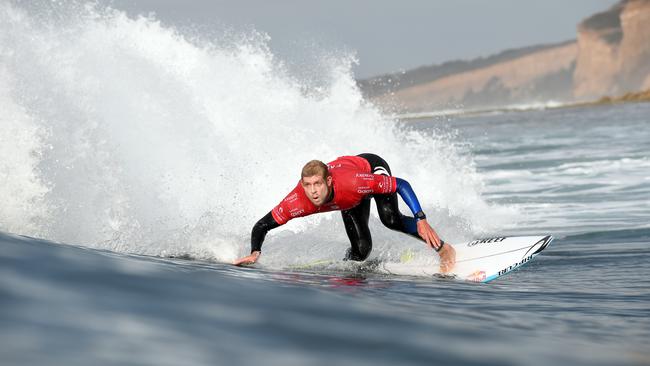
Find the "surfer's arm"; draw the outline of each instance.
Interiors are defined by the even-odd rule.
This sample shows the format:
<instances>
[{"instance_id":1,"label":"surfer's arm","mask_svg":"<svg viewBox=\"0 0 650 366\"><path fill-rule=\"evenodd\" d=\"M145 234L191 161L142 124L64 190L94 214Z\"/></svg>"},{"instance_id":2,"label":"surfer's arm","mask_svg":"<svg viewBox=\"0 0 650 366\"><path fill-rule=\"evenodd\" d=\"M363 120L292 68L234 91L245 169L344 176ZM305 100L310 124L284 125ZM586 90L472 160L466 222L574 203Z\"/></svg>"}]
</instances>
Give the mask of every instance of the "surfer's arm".
<instances>
[{"instance_id":1,"label":"surfer's arm","mask_svg":"<svg viewBox=\"0 0 650 366\"><path fill-rule=\"evenodd\" d=\"M270 211L269 213L259 220L254 226L251 233L251 254L242 258L238 259L233 262L234 265L242 265L255 263L261 254L261 250L262 244L268 231L280 226L274 219Z\"/></svg>"},{"instance_id":2,"label":"surfer's arm","mask_svg":"<svg viewBox=\"0 0 650 366\"><path fill-rule=\"evenodd\" d=\"M435 231L428 223L426 220L426 216L423 211L415 193L408 181L396 177L396 191L402 198L412 212L415 218L404 217L405 221L404 223L408 230L419 233L418 234L426 243L437 251L441 250L444 244Z\"/></svg>"},{"instance_id":3,"label":"surfer's arm","mask_svg":"<svg viewBox=\"0 0 650 366\"><path fill-rule=\"evenodd\" d=\"M426 219L416 195L411 186L406 180L400 178L396 178L396 191L402 198L412 212L415 217L419 219L419 218Z\"/></svg>"},{"instance_id":4,"label":"surfer's arm","mask_svg":"<svg viewBox=\"0 0 650 366\"><path fill-rule=\"evenodd\" d=\"M301 198L301 193L304 200L308 201L301 186L300 181L293 190L276 206L255 224L251 233L251 254L234 262L234 264L250 264L255 262L261 253L261 248L266 235L269 231L282 225L294 218L309 214L308 210L304 208Z\"/></svg>"},{"instance_id":5,"label":"surfer's arm","mask_svg":"<svg viewBox=\"0 0 650 366\"><path fill-rule=\"evenodd\" d=\"M456 260L456 253L454 248L450 245L446 245L439 237L433 228L427 222L426 217L412 188L406 180L400 178L396 178L396 190L408 206L416 218L405 217L413 226L412 222L416 220L416 227L418 235L430 246L437 251L440 256L440 272L445 273L450 272L454 267ZM409 225L406 221L404 225Z\"/></svg>"},{"instance_id":6,"label":"surfer's arm","mask_svg":"<svg viewBox=\"0 0 650 366\"><path fill-rule=\"evenodd\" d=\"M396 192L402 197L416 218L426 218L421 208L421 206L410 184L405 179L379 174L366 174L362 176L358 189L365 192L369 185L370 189L369 193L378 194L392 194Z\"/></svg>"},{"instance_id":7,"label":"surfer's arm","mask_svg":"<svg viewBox=\"0 0 650 366\"><path fill-rule=\"evenodd\" d=\"M256 251L261 252L261 248L266 235L269 231L280 226L273 217L271 212L270 212L259 220L254 226L252 230L251 237L251 253L256 252Z\"/></svg>"}]
</instances>

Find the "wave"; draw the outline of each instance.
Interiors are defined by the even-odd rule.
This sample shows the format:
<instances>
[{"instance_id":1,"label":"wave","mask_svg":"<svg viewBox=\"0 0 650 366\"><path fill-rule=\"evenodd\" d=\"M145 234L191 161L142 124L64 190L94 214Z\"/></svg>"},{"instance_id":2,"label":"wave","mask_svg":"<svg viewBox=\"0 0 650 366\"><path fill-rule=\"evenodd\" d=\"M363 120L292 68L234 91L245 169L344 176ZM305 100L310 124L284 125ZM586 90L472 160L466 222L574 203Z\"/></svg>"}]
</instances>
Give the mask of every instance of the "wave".
<instances>
[{"instance_id":1,"label":"wave","mask_svg":"<svg viewBox=\"0 0 650 366\"><path fill-rule=\"evenodd\" d=\"M268 35L252 34L206 40L204 35L184 33L149 16L132 18L118 10L82 2L47 2L43 7L2 3L0 9L0 147L3 157L0 163L0 230L58 241L138 254L169 256L180 255L227 261L247 251L251 225L266 213L294 186L303 163L316 157L326 161L341 155L375 151L391 164L394 172L410 180L440 233L453 239L493 230L499 223L499 212L510 212L486 203L481 196L483 184L471 156L452 144L447 137L414 131L401 127L363 99L352 74L353 55L325 58L315 72L323 75L316 86L291 74L267 48ZM293 221L269 237L281 256L311 249L302 243L311 240L320 247L330 242L347 243L337 216L332 214ZM307 224L315 227L314 234L291 238L281 232L304 232ZM375 238L379 246L391 247L394 237L383 233Z\"/></svg>"},{"instance_id":2,"label":"wave","mask_svg":"<svg viewBox=\"0 0 650 366\"><path fill-rule=\"evenodd\" d=\"M495 115L514 112L522 112L529 111L544 110L564 107L570 105L565 102L550 100L551 101L525 103L509 105L499 107L479 108L473 108L467 109L462 107L458 107L429 111L398 114L395 117L402 120L407 120L444 117L461 116Z\"/></svg>"}]
</instances>

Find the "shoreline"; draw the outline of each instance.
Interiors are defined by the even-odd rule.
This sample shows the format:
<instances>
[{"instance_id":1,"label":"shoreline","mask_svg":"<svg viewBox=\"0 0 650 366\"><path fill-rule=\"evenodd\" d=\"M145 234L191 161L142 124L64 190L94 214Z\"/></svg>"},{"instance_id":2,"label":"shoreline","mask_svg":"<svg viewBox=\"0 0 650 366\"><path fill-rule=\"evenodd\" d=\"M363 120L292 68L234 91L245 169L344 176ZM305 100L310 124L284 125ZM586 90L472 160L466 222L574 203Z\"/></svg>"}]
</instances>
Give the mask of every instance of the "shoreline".
<instances>
[{"instance_id":1,"label":"shoreline","mask_svg":"<svg viewBox=\"0 0 650 366\"><path fill-rule=\"evenodd\" d=\"M536 103L488 108L470 109L449 109L436 111L398 114L394 115L397 120L414 120L456 116L470 116L499 113L523 112L541 110L552 110L570 108L576 108L613 105L628 103L635 103L650 102L650 90L635 92L630 92L617 96L604 96L596 100L580 102L570 102L566 103L558 102Z\"/></svg>"}]
</instances>

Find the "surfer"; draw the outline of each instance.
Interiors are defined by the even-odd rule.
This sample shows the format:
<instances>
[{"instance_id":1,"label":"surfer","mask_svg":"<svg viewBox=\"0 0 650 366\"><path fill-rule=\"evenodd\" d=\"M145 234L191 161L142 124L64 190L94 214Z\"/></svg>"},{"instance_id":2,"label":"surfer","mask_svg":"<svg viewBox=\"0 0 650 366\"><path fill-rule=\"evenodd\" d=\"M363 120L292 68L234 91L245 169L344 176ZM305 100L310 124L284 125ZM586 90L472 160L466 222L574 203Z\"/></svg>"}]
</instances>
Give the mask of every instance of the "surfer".
<instances>
[{"instance_id":1,"label":"surfer","mask_svg":"<svg viewBox=\"0 0 650 366\"><path fill-rule=\"evenodd\" d=\"M251 254L234 261L234 265L254 264L261 254L262 244L267 232L282 225L294 218L306 216L317 213L340 210L351 246L343 260L364 261L372 251L372 240L368 225L371 197L375 200L381 222L388 228L405 233L423 241L438 252L441 259L440 270L444 273L449 272L455 263L455 249L445 243L428 223L415 194L406 180L392 176L390 168L384 159L374 154L365 153L355 156L343 156L327 164L317 160L310 161L303 167L299 183L280 203L254 225L251 236ZM413 213L413 217L401 214L398 208L398 193Z\"/></svg>"}]
</instances>

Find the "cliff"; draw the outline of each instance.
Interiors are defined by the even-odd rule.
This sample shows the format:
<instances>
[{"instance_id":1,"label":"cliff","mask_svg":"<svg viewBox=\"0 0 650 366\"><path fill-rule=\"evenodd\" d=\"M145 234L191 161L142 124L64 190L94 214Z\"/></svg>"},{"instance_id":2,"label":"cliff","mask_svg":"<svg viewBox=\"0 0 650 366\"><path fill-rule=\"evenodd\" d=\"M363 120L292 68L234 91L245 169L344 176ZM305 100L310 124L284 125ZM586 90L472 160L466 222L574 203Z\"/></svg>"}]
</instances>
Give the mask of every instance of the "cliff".
<instances>
[{"instance_id":1,"label":"cliff","mask_svg":"<svg viewBox=\"0 0 650 366\"><path fill-rule=\"evenodd\" d=\"M574 76L574 96L579 99L593 98L611 94L616 94L650 88L650 0L630 0L622 2L605 12L594 15L581 23L578 28L578 54L577 65Z\"/></svg>"},{"instance_id":2,"label":"cliff","mask_svg":"<svg viewBox=\"0 0 650 366\"><path fill-rule=\"evenodd\" d=\"M399 110L414 112L461 106L483 107L515 103L527 100L541 100L566 98L570 96L570 85L576 57L577 47L575 41L549 47L508 60L441 77L432 81L399 88L390 93L375 97L374 101L380 104L397 106Z\"/></svg>"},{"instance_id":3,"label":"cliff","mask_svg":"<svg viewBox=\"0 0 650 366\"><path fill-rule=\"evenodd\" d=\"M503 52L497 55L470 61L455 61L433 66L428 66L398 74L390 74L358 82L364 95L375 103L401 111L416 112L462 107L469 108L496 107L511 104L550 101L569 101L596 99L606 95L617 95L632 91L650 89L650 0L624 0L606 11L589 17L578 25L577 40L553 45L537 46Z\"/></svg>"},{"instance_id":4,"label":"cliff","mask_svg":"<svg viewBox=\"0 0 650 366\"><path fill-rule=\"evenodd\" d=\"M439 65L422 66L402 73L382 75L368 79L358 81L359 85L364 92L366 92L366 97L373 97L409 87L434 81L442 78L448 76L491 66L500 63L516 59L540 51L558 46L554 44L552 45L539 45L503 51L497 54L471 60L459 60L449 61Z\"/></svg>"}]
</instances>

